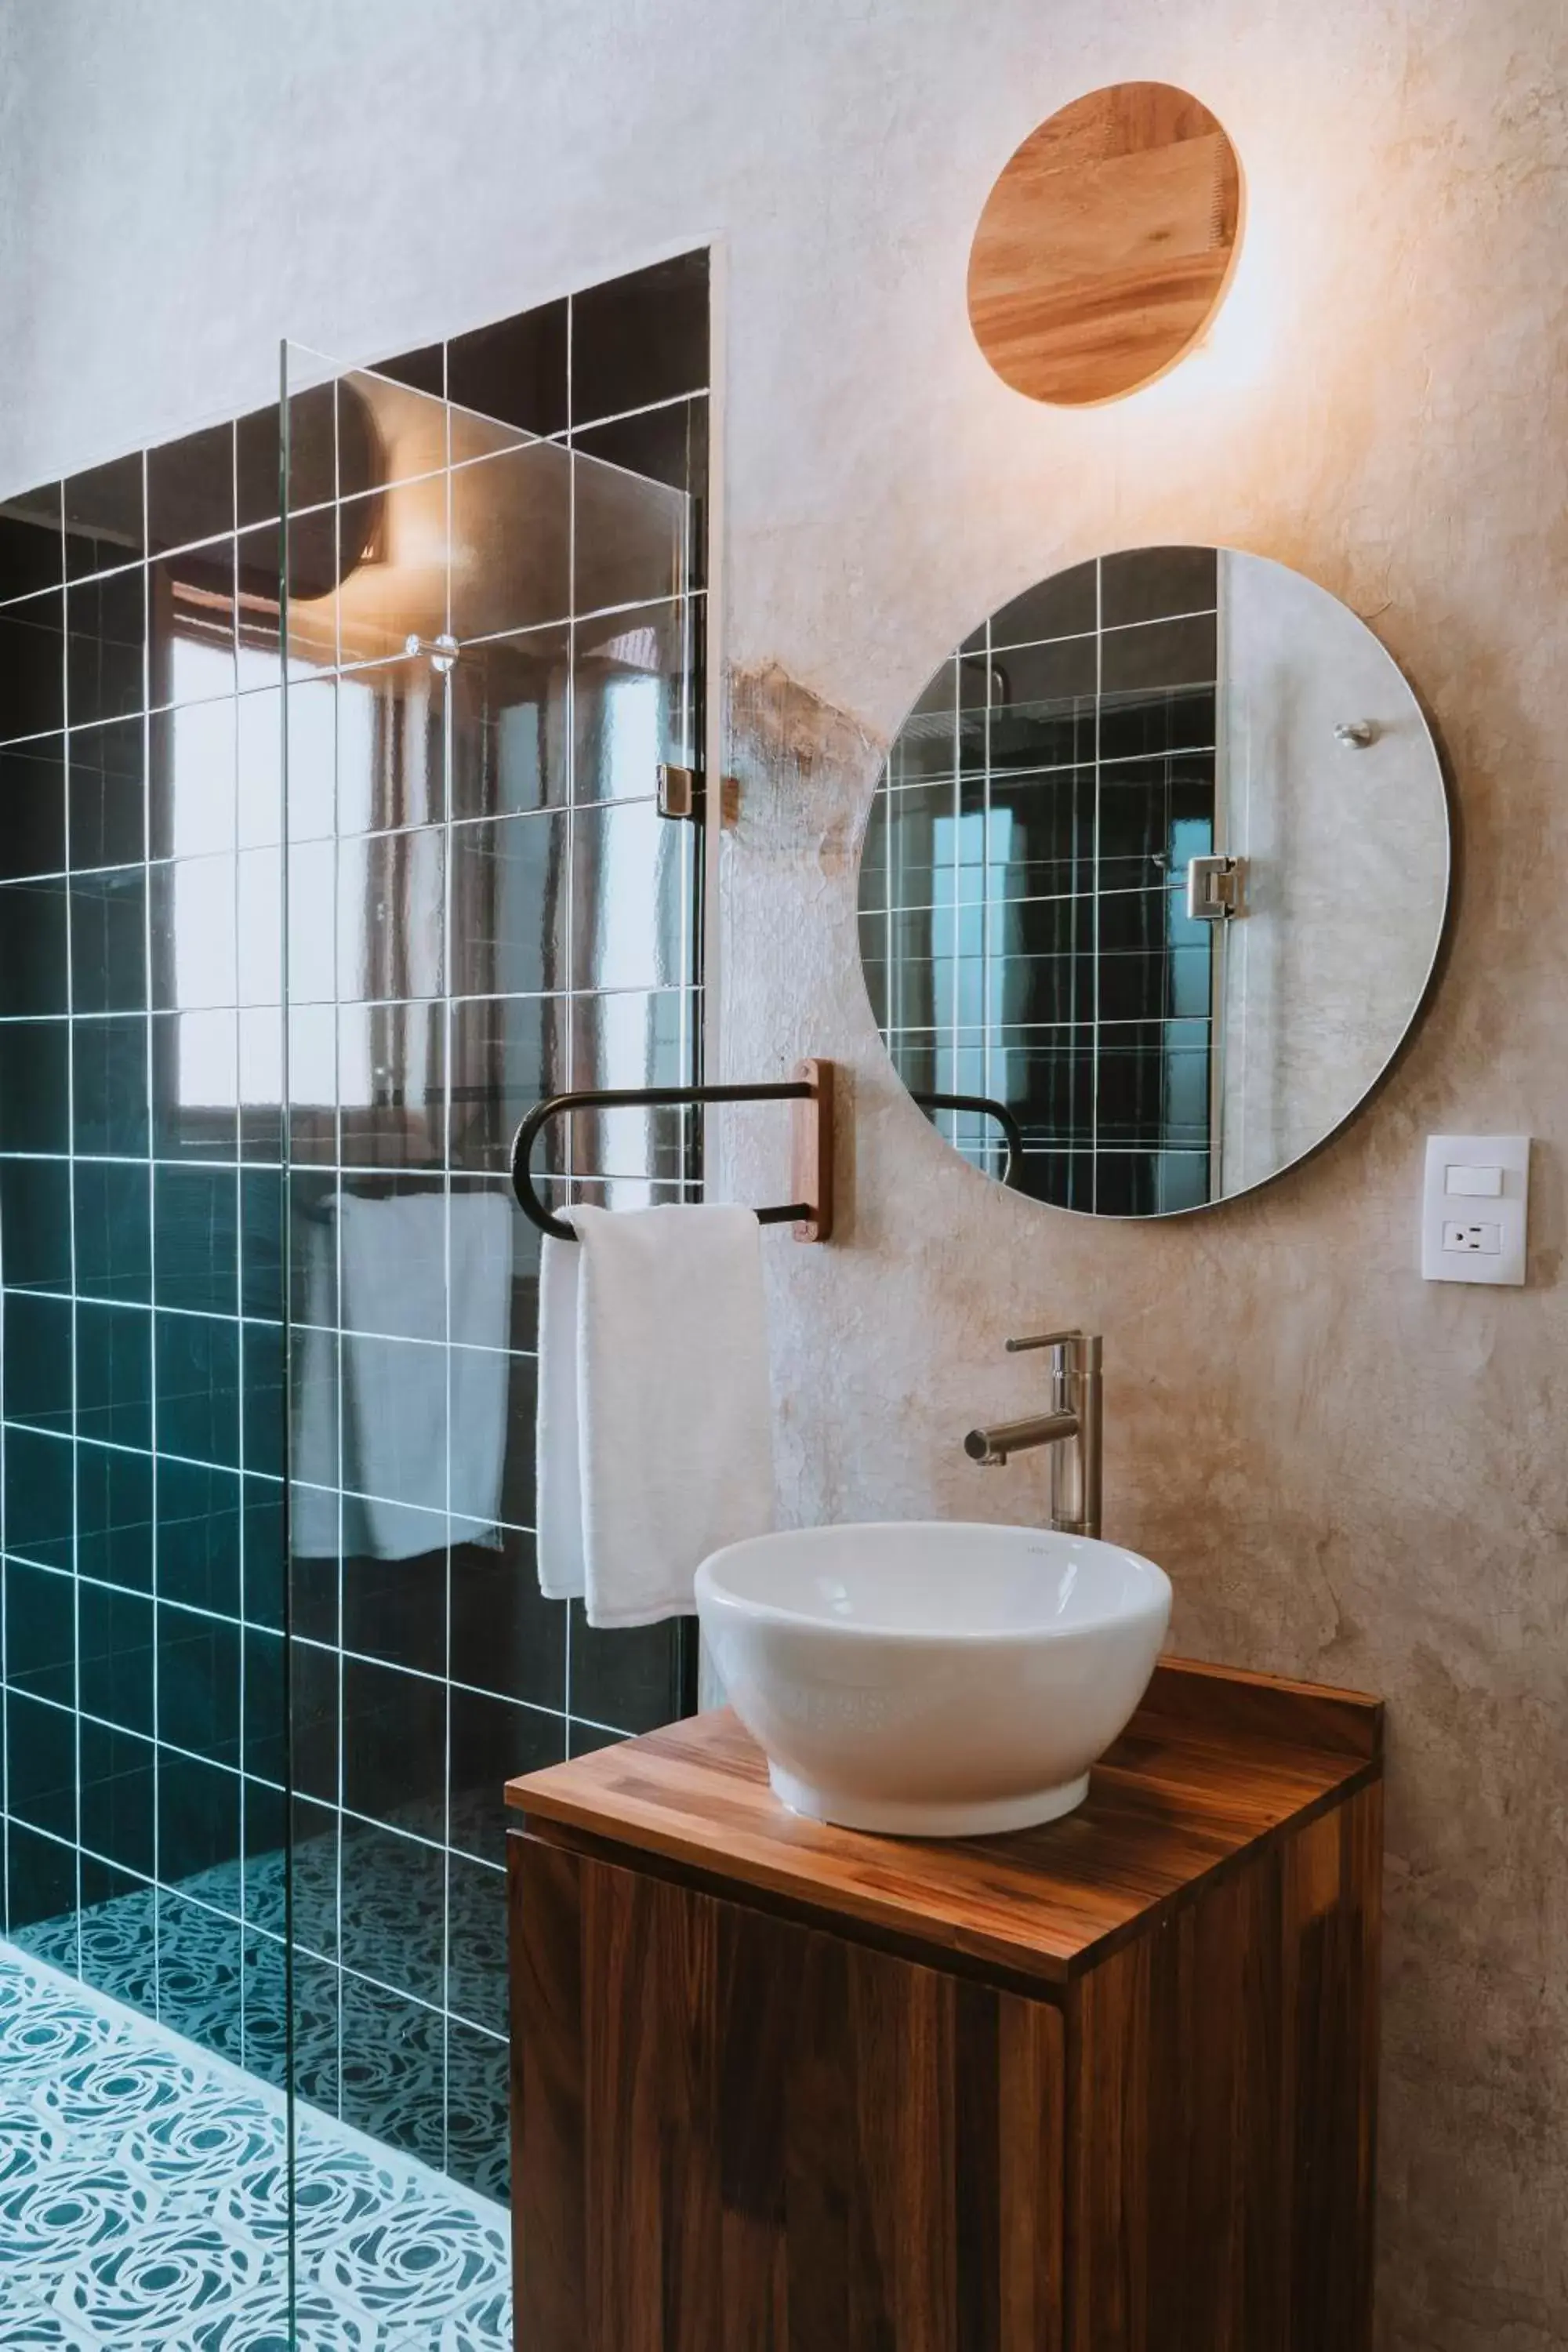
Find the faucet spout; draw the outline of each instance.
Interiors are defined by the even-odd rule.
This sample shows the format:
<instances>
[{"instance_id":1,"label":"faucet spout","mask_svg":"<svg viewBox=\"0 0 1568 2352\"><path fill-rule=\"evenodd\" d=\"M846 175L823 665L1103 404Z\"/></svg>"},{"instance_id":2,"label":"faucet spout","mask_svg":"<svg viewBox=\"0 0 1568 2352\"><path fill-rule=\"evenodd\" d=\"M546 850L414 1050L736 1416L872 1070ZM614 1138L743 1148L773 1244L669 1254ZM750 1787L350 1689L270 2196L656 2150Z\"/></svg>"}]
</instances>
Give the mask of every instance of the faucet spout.
<instances>
[{"instance_id":1,"label":"faucet spout","mask_svg":"<svg viewBox=\"0 0 1568 2352\"><path fill-rule=\"evenodd\" d=\"M991 1428L972 1430L964 1439L964 1450L972 1460L986 1465L1004 1465L1011 1454L1072 1440L1079 1433L1078 1414L1069 1411L1034 1416Z\"/></svg>"},{"instance_id":2,"label":"faucet spout","mask_svg":"<svg viewBox=\"0 0 1568 2352\"><path fill-rule=\"evenodd\" d=\"M1100 1529L1102 1349L1100 1338L1074 1330L1007 1342L1009 1353L1049 1346L1053 1350L1052 1409L1048 1412L967 1433L963 1448L973 1461L990 1467L1005 1465L1012 1454L1047 1445L1051 1449L1051 1526L1058 1531L1098 1538Z\"/></svg>"}]
</instances>

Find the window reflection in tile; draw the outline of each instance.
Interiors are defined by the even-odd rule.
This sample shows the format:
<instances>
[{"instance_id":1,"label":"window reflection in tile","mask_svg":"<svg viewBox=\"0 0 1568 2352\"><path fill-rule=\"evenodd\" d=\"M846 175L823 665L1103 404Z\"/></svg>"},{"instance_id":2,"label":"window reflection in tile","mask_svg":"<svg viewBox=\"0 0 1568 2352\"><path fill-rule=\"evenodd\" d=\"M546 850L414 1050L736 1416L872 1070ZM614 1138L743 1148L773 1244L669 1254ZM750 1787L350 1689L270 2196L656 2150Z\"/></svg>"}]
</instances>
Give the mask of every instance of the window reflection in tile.
<instances>
[{"instance_id":1,"label":"window reflection in tile","mask_svg":"<svg viewBox=\"0 0 1568 2352\"><path fill-rule=\"evenodd\" d=\"M465 646L450 674L451 727L451 814L457 818L519 813L564 802L568 793L567 731L570 681L570 633L563 624Z\"/></svg>"},{"instance_id":2,"label":"window reflection in tile","mask_svg":"<svg viewBox=\"0 0 1568 2352\"><path fill-rule=\"evenodd\" d=\"M280 1008L240 1009L238 1021L239 1149L243 1160L273 1163L279 1161L282 1153L283 1058L283 1017Z\"/></svg>"},{"instance_id":3,"label":"window reflection in tile","mask_svg":"<svg viewBox=\"0 0 1568 2352\"><path fill-rule=\"evenodd\" d=\"M338 1083L342 1165L365 1167L419 1167L440 1163L445 1010L438 1003L344 1004L338 1013Z\"/></svg>"},{"instance_id":4,"label":"window reflection in tile","mask_svg":"<svg viewBox=\"0 0 1568 2352\"><path fill-rule=\"evenodd\" d=\"M661 817L654 801L619 803L575 813L573 817L573 986L579 990L657 988L679 983L685 971L694 827Z\"/></svg>"},{"instance_id":5,"label":"window reflection in tile","mask_svg":"<svg viewBox=\"0 0 1568 2352\"><path fill-rule=\"evenodd\" d=\"M332 1162L337 1159L337 1013L334 1004L290 1002L286 1013L289 1091L288 1157L311 1167Z\"/></svg>"},{"instance_id":6,"label":"window reflection in tile","mask_svg":"<svg viewBox=\"0 0 1568 2352\"><path fill-rule=\"evenodd\" d=\"M556 995L511 998L497 997L455 1001L451 1012L451 1078L447 1116L450 1164L457 1169L504 1171L509 1165L512 1139L523 1116L541 1097L574 1083L567 1076L568 1000ZM558 1121L539 1139L534 1167L563 1166L565 1138Z\"/></svg>"},{"instance_id":7,"label":"window reflection in tile","mask_svg":"<svg viewBox=\"0 0 1568 2352\"><path fill-rule=\"evenodd\" d=\"M565 979L567 816L547 813L465 823L451 830L453 992L468 995L527 992L561 988Z\"/></svg>"},{"instance_id":8,"label":"window reflection in tile","mask_svg":"<svg viewBox=\"0 0 1568 2352\"><path fill-rule=\"evenodd\" d=\"M151 1023L153 1099L153 1147L156 1157L233 1160L237 1157L237 1018L234 1009L216 1009L153 1014Z\"/></svg>"},{"instance_id":9,"label":"window reflection in tile","mask_svg":"<svg viewBox=\"0 0 1568 2352\"><path fill-rule=\"evenodd\" d=\"M295 841L289 846L285 993L289 1003L300 1006L331 1002L337 994L337 844L328 841Z\"/></svg>"},{"instance_id":10,"label":"window reflection in tile","mask_svg":"<svg viewBox=\"0 0 1568 2352\"><path fill-rule=\"evenodd\" d=\"M282 851L279 847L242 850L237 857L236 929L237 1001L242 1006L278 1006L283 1003L283 940Z\"/></svg>"},{"instance_id":11,"label":"window reflection in tile","mask_svg":"<svg viewBox=\"0 0 1568 2352\"><path fill-rule=\"evenodd\" d=\"M283 541L277 521L256 525L237 534L235 549L235 629L239 690L245 691L266 677L275 678L279 675L281 583L285 561Z\"/></svg>"},{"instance_id":12,"label":"window reflection in tile","mask_svg":"<svg viewBox=\"0 0 1568 2352\"><path fill-rule=\"evenodd\" d=\"M265 846L280 841L282 830L282 755L283 693L278 687L241 694L236 705L237 756L237 837L241 846Z\"/></svg>"},{"instance_id":13,"label":"window reflection in tile","mask_svg":"<svg viewBox=\"0 0 1568 2352\"><path fill-rule=\"evenodd\" d=\"M234 694L236 683L236 656L232 641L220 635L211 635L186 627L161 627L155 608L150 658L148 703L153 709L207 702Z\"/></svg>"},{"instance_id":14,"label":"window reflection in tile","mask_svg":"<svg viewBox=\"0 0 1568 2352\"><path fill-rule=\"evenodd\" d=\"M149 721L151 854L155 857L181 856L232 849L236 835L236 704L226 698L154 712Z\"/></svg>"},{"instance_id":15,"label":"window reflection in tile","mask_svg":"<svg viewBox=\"0 0 1568 2352\"><path fill-rule=\"evenodd\" d=\"M236 611L235 544L232 536L149 566L149 706L155 707L232 695L236 688Z\"/></svg>"},{"instance_id":16,"label":"window reflection in tile","mask_svg":"<svg viewBox=\"0 0 1568 2352\"><path fill-rule=\"evenodd\" d=\"M689 1063L689 1025L697 1014L684 990L670 989L653 992L628 992L574 1001L572 1086L575 1088L631 1088L679 1085ZM679 1108L578 1113L555 1124L569 1131L570 1168L603 1175L680 1175L685 1168L689 1115Z\"/></svg>"},{"instance_id":17,"label":"window reflection in tile","mask_svg":"<svg viewBox=\"0 0 1568 2352\"><path fill-rule=\"evenodd\" d=\"M987 880L990 892L1005 899L1050 898L1091 889L1095 873L1097 792L1092 767L991 778L987 833ZM1100 805L1103 808L1103 777ZM1101 866L1100 880L1109 879Z\"/></svg>"},{"instance_id":18,"label":"window reflection in tile","mask_svg":"<svg viewBox=\"0 0 1568 2352\"><path fill-rule=\"evenodd\" d=\"M659 763L699 764L700 726L692 686L696 672L693 609L684 602L675 602L577 625L574 632L574 798L578 803L647 796L654 790Z\"/></svg>"},{"instance_id":19,"label":"window reflection in tile","mask_svg":"<svg viewBox=\"0 0 1568 2352\"><path fill-rule=\"evenodd\" d=\"M153 1003L160 1012L235 1005L238 999L236 952L236 862L232 856L180 858L150 868Z\"/></svg>"},{"instance_id":20,"label":"window reflection in tile","mask_svg":"<svg viewBox=\"0 0 1568 2352\"><path fill-rule=\"evenodd\" d=\"M337 990L341 1001L402 999L440 996L444 982L444 911L446 835L441 826L339 840L337 856Z\"/></svg>"},{"instance_id":21,"label":"window reflection in tile","mask_svg":"<svg viewBox=\"0 0 1568 2352\"><path fill-rule=\"evenodd\" d=\"M439 823L445 814L445 719L448 679L426 653L343 676L337 692L337 827L343 835Z\"/></svg>"},{"instance_id":22,"label":"window reflection in tile","mask_svg":"<svg viewBox=\"0 0 1568 2352\"><path fill-rule=\"evenodd\" d=\"M283 773L288 837L293 842L330 837L335 825L336 723L336 683L331 677L313 677L290 683L283 692Z\"/></svg>"}]
</instances>

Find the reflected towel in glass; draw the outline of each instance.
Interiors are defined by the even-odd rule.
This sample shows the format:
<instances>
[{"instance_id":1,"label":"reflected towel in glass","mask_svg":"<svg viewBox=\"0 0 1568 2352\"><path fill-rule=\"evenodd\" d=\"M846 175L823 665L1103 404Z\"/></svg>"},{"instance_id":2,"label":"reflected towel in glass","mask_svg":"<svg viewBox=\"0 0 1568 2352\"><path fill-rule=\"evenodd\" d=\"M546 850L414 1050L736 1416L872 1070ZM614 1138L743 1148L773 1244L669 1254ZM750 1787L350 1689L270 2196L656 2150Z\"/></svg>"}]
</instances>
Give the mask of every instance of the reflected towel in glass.
<instances>
[{"instance_id":1,"label":"reflected towel in glass","mask_svg":"<svg viewBox=\"0 0 1568 2352\"><path fill-rule=\"evenodd\" d=\"M342 1515L341 1547L347 1556L407 1559L456 1542L498 1545L509 1400L511 1211L500 1194L432 1192L371 1200L342 1192L334 1197L342 1329L341 1390ZM335 1496L322 1490L336 1482L336 1411L327 1357L331 1335L315 1329L311 1293L328 1296L332 1228L322 1224L306 1232L307 1329L301 1338L296 1400L292 1549L297 1556L329 1556L339 1549Z\"/></svg>"}]
</instances>

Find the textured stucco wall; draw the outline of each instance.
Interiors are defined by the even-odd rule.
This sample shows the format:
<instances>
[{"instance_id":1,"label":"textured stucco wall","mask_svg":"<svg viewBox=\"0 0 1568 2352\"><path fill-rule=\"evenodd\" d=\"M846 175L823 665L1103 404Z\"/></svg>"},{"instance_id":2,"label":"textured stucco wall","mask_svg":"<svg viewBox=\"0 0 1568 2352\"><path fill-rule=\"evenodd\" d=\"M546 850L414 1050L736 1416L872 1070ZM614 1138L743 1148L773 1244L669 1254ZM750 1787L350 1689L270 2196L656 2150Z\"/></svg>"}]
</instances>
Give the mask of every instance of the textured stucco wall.
<instances>
[{"instance_id":1,"label":"textured stucco wall","mask_svg":"<svg viewBox=\"0 0 1568 2352\"><path fill-rule=\"evenodd\" d=\"M973 1471L956 1441L976 1414L1020 1409L1036 1376L1000 1353L1010 1329L1080 1318L1107 1334L1109 1527L1171 1569L1184 1647L1377 1688L1393 1705L1382 2249L1384 2337L1405 2352L1542 2352L1568 2345L1568 1306L1563 1256L1568 810L1557 769L1568 719L1562 625L1568 26L1555 0L651 0L546 11L539 0L8 0L0 27L0 482L18 486L265 394L280 331L352 356L415 343L716 232L728 249L727 612L745 814L726 852L729 1060L750 1074L811 1048L847 1062L856 1106L844 1244L822 1253L773 1244L790 1513L1039 1512L1044 1473ZM1106 547L1173 538L1247 546L1299 566L1368 616L1426 698L1452 760L1463 857L1449 966L1421 1035L1371 1111L1316 1160L1256 1199L1172 1226L1100 1228L1005 1197L953 1159L889 1081L854 968L853 845L884 738L948 646L1026 581ZM1185 81L1225 120L1248 170L1250 237L1211 344L1143 395L1079 415L1034 409L993 378L966 335L962 290L968 235L993 176L1025 131L1065 99L1121 74ZM1414 1268L1420 1137L1442 1126L1538 1134L1531 1286L1521 1294L1422 1287ZM740 1179L776 1181L771 1146L740 1136Z\"/></svg>"}]
</instances>

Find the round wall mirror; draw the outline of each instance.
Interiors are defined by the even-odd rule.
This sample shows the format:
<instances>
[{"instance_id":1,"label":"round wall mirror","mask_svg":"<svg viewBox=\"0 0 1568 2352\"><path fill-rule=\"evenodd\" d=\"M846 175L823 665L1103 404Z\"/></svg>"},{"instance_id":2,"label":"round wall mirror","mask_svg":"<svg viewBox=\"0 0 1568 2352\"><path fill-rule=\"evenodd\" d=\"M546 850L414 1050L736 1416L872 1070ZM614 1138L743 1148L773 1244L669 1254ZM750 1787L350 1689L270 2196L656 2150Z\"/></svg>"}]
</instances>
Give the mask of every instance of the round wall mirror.
<instances>
[{"instance_id":1,"label":"round wall mirror","mask_svg":"<svg viewBox=\"0 0 1568 2352\"><path fill-rule=\"evenodd\" d=\"M891 743L863 845L858 896L861 958L875 1018L905 1087L957 1150L975 1166L1042 1202L1102 1215L1147 1216L1195 1209L1250 1190L1300 1159L1346 1119L1387 1065L1421 1005L1448 903L1449 828L1441 763L1414 693L1369 628L1334 596L1283 565L1248 553L1181 545L1107 554L1047 579L1002 608L943 662Z\"/></svg>"},{"instance_id":2,"label":"round wall mirror","mask_svg":"<svg viewBox=\"0 0 1568 2352\"><path fill-rule=\"evenodd\" d=\"M1010 386L1038 401L1068 405L1092 404L1126 394L1168 371L1201 335L1224 297L1240 236L1241 177L1236 152L1220 123L1196 98L1169 84L1120 83L1088 94L1049 117L1017 149L993 188L975 234L968 273L968 308L975 339L994 370Z\"/></svg>"}]
</instances>

